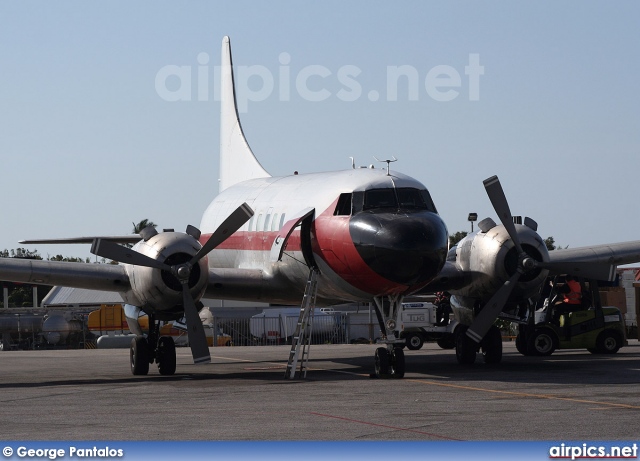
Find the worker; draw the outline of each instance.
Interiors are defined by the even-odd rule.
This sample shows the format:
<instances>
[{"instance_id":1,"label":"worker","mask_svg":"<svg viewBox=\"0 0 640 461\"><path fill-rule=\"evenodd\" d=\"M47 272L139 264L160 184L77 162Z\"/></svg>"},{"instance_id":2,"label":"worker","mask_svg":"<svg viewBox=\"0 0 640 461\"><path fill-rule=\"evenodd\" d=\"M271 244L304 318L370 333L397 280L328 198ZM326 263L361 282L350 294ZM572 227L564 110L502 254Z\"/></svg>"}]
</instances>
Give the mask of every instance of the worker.
<instances>
[{"instance_id":1,"label":"worker","mask_svg":"<svg viewBox=\"0 0 640 461\"><path fill-rule=\"evenodd\" d=\"M436 326L448 326L450 319L450 314L452 311L450 301L450 293L446 292L437 292L435 301L436 309Z\"/></svg>"},{"instance_id":2,"label":"worker","mask_svg":"<svg viewBox=\"0 0 640 461\"><path fill-rule=\"evenodd\" d=\"M562 303L569 307L573 306L574 308L581 305L582 297L582 291L580 282L576 281L573 277L567 275L564 287L562 291L563 295L563 299Z\"/></svg>"},{"instance_id":3,"label":"worker","mask_svg":"<svg viewBox=\"0 0 640 461\"><path fill-rule=\"evenodd\" d=\"M567 276L564 284L558 287L557 292L561 299L555 305L555 310L553 316L554 321L559 322L561 315L580 310L582 307L582 288L580 283L571 276Z\"/></svg>"}]
</instances>

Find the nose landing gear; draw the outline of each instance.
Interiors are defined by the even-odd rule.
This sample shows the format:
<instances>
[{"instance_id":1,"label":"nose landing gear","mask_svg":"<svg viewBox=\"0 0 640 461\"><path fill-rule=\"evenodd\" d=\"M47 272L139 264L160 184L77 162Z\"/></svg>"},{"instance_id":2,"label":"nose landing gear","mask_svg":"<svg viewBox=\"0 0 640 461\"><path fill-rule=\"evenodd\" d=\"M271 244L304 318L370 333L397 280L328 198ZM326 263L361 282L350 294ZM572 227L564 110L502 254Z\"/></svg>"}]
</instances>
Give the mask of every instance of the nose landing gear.
<instances>
[{"instance_id":1,"label":"nose landing gear","mask_svg":"<svg viewBox=\"0 0 640 461\"><path fill-rule=\"evenodd\" d=\"M402 348L406 343L406 339L400 339L399 331L396 329L397 325L397 317L400 311L403 297L399 295L392 295L385 297L374 297L375 310L386 347L378 347L375 352L374 363L375 377L380 378L403 378L405 373L405 359L404 352Z\"/></svg>"}]
</instances>

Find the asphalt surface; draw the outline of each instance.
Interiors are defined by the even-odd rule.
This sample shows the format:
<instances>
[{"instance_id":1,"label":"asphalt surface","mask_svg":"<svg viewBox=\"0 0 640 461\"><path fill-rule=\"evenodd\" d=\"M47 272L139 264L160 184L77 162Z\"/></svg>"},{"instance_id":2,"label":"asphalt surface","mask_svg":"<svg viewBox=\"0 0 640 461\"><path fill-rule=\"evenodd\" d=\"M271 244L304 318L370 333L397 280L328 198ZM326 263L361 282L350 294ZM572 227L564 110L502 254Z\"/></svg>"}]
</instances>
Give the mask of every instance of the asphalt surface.
<instances>
[{"instance_id":1,"label":"asphalt surface","mask_svg":"<svg viewBox=\"0 0 640 461\"><path fill-rule=\"evenodd\" d=\"M504 343L504 359L499 366L484 365L480 356L475 366L465 367L456 364L454 352L427 343L420 351L406 351L407 373L404 379L372 379L374 345L319 345L311 348L308 378L292 381L282 379L290 347L284 346L211 348L213 364L193 366L189 349L178 348L178 367L175 377L160 376L152 364L149 376L135 377L129 373L129 350L0 351L0 439L7 440L640 440L640 342L630 339L630 345L614 356L592 355L585 351L559 351L546 358L520 356L511 342Z\"/></svg>"}]
</instances>

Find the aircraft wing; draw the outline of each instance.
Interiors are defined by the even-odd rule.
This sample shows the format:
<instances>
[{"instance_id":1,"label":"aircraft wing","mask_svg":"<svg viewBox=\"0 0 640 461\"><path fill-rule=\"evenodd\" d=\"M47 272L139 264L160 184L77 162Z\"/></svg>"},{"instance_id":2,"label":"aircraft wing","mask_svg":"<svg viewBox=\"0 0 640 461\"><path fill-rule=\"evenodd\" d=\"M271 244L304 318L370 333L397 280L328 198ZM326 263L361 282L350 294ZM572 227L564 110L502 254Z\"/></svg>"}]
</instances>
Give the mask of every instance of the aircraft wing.
<instances>
[{"instance_id":1,"label":"aircraft wing","mask_svg":"<svg viewBox=\"0 0 640 461\"><path fill-rule=\"evenodd\" d=\"M551 251L549 254L550 262L557 263L565 263L578 262L620 265L640 262L640 241L631 241L621 243L607 244L585 247L571 248Z\"/></svg>"},{"instance_id":2,"label":"aircraft wing","mask_svg":"<svg viewBox=\"0 0 640 461\"><path fill-rule=\"evenodd\" d=\"M130 288L129 278L124 267L119 265L48 261L14 258L0 258L0 280L13 282L60 286L126 293Z\"/></svg>"},{"instance_id":3,"label":"aircraft wing","mask_svg":"<svg viewBox=\"0 0 640 461\"><path fill-rule=\"evenodd\" d=\"M419 290L416 294L429 294L441 291L448 291L458 289L468 284L471 278L471 274L462 270L455 262L447 261L436 278L430 282L427 286Z\"/></svg>"},{"instance_id":4,"label":"aircraft wing","mask_svg":"<svg viewBox=\"0 0 640 461\"><path fill-rule=\"evenodd\" d=\"M115 236L99 236L77 237L68 238L48 239L28 239L19 241L20 244L91 244L94 240L98 239L111 242L125 244L135 244L141 240L141 236L137 234L129 234L131 235Z\"/></svg>"}]
</instances>

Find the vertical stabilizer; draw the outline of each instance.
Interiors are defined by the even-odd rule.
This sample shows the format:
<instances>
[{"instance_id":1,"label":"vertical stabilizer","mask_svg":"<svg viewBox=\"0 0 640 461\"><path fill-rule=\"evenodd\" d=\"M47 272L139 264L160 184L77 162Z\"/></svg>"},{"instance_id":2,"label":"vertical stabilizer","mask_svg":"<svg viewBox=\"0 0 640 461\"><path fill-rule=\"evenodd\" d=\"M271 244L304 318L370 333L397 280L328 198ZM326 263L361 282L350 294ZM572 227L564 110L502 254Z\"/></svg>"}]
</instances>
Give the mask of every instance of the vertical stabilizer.
<instances>
[{"instance_id":1,"label":"vertical stabilizer","mask_svg":"<svg viewBox=\"0 0 640 461\"><path fill-rule=\"evenodd\" d=\"M230 43L229 37L225 36L222 41L221 64L221 117L220 140L220 175L219 188L220 192L235 184L246 180L270 176L259 163L248 144L242 130L238 116L236 100Z\"/></svg>"}]
</instances>

